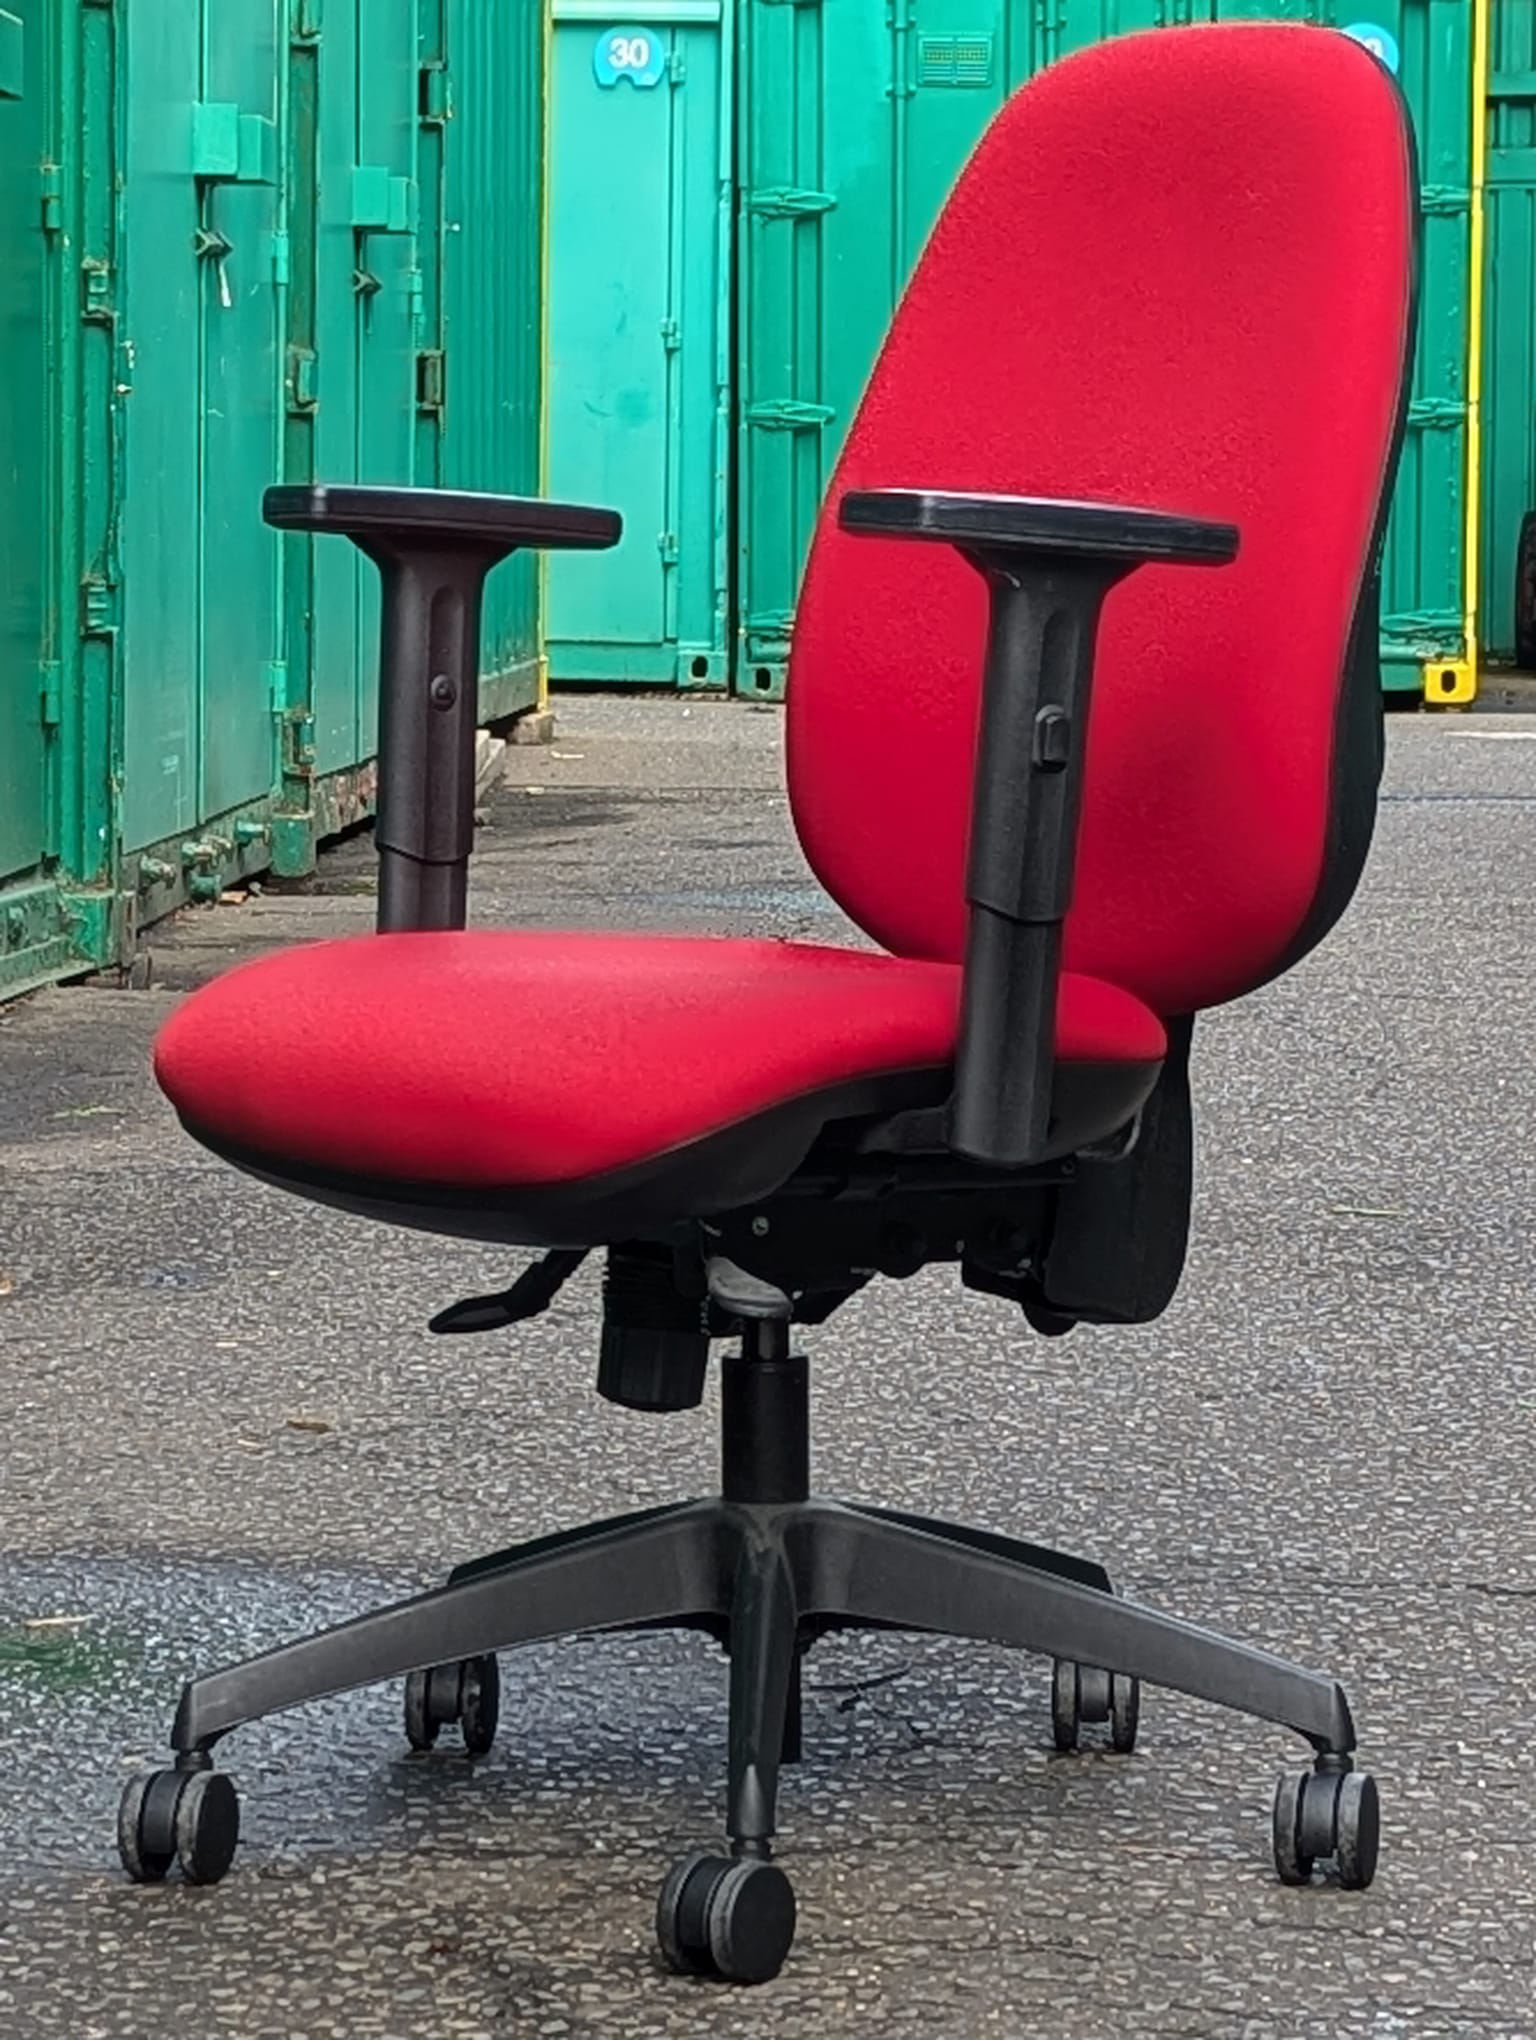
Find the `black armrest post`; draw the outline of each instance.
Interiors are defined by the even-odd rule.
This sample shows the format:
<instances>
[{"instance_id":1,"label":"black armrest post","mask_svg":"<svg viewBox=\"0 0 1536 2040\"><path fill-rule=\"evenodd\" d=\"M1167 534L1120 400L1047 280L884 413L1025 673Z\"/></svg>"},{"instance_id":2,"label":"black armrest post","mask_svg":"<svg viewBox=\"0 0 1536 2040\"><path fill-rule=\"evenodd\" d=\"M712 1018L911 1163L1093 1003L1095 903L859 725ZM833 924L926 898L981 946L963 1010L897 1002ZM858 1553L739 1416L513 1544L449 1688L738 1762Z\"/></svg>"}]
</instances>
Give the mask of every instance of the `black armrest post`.
<instances>
[{"instance_id":1,"label":"black armrest post","mask_svg":"<svg viewBox=\"0 0 1536 2040\"><path fill-rule=\"evenodd\" d=\"M458 929L466 925L468 866L474 838L475 768L481 617L484 581L496 555L394 548L367 540L361 546L380 568L383 604L379 717L379 785L375 839L379 860L377 930Z\"/></svg>"},{"instance_id":2,"label":"black armrest post","mask_svg":"<svg viewBox=\"0 0 1536 2040\"><path fill-rule=\"evenodd\" d=\"M468 864L473 845L481 615L485 580L493 567L521 547L594 550L615 545L623 528L615 513L512 497L370 486L289 485L268 490L263 504L266 521L279 529L348 536L380 569L383 599L376 842L379 858L378 932L462 929L466 924Z\"/></svg>"},{"instance_id":3,"label":"black armrest post","mask_svg":"<svg viewBox=\"0 0 1536 2040\"><path fill-rule=\"evenodd\" d=\"M991 609L975 774L967 892L969 920L955 1086L950 1109L949 1144L975 1162L1007 1168L1040 1157L1047 1149L1055 1059L1055 1016L1063 923L1070 906L1082 792L1082 765L1099 619L1108 590L1134 568L1130 562L1021 562L972 553L968 556L989 581Z\"/></svg>"},{"instance_id":4,"label":"black armrest post","mask_svg":"<svg viewBox=\"0 0 1536 2040\"><path fill-rule=\"evenodd\" d=\"M974 775L966 897L969 913L955 1077L947 1135L953 1151L982 1165L1013 1171L1043 1159L1049 1152L1062 934L1072 896L1097 631L1105 599L1116 584L1145 564L1224 564L1237 555L1239 533L1229 525L1112 505L918 490L881 490L846 494L839 507L840 526L855 535L948 543L986 578L990 592L990 617Z\"/></svg>"}]
</instances>

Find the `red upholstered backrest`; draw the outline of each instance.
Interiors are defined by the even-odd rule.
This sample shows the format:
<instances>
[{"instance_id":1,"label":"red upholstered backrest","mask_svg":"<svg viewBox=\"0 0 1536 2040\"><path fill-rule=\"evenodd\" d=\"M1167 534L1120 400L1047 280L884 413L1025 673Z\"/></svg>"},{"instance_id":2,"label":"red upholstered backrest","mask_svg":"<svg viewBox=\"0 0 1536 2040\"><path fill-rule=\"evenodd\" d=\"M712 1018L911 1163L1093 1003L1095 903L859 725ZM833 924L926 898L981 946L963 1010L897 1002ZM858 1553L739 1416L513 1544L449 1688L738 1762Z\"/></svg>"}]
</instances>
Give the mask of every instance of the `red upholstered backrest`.
<instances>
[{"instance_id":1,"label":"red upholstered backrest","mask_svg":"<svg viewBox=\"0 0 1536 2040\"><path fill-rule=\"evenodd\" d=\"M1016 95L993 123L951 197L891 330L830 490L801 595L788 697L789 778L797 829L818 876L861 925L895 952L955 960L964 946L963 878L986 615L981 579L945 547L843 536L835 506L847 489L917 487L1101 500L1228 519L1242 528L1241 559L1226 569L1146 568L1110 595L1101 635L1076 894L1066 937L1071 966L1117 981L1166 1014L1197 1009L1249 990L1293 954L1326 880L1348 645L1384 503L1412 313L1414 213L1411 140L1394 84L1367 51L1334 32L1274 23L1161 30L1106 43L1057 65Z\"/></svg>"}]
</instances>

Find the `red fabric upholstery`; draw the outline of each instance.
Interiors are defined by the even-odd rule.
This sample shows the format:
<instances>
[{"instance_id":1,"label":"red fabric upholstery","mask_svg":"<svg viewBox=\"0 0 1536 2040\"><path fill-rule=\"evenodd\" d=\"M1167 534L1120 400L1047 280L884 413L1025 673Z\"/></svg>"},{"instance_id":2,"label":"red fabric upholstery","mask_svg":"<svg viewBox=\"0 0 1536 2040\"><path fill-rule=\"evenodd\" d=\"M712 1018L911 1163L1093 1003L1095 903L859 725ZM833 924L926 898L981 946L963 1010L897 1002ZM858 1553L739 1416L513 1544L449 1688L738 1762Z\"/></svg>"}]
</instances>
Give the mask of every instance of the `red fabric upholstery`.
<instances>
[{"instance_id":1,"label":"red fabric upholstery","mask_svg":"<svg viewBox=\"0 0 1536 2040\"><path fill-rule=\"evenodd\" d=\"M766 942L491 931L361 938L286 951L234 970L189 999L163 1030L156 1047L156 1077L191 1128L220 1142L299 1164L409 1182L480 1186L557 1184L624 1168L759 1114L782 1102L863 1076L942 1066L953 1053L960 974L951 967L828 948ZM1063 1060L1156 1064L1166 1048L1162 1024L1135 999L1111 986L1070 976L1060 998L1059 1052Z\"/></svg>"},{"instance_id":2,"label":"red fabric upholstery","mask_svg":"<svg viewBox=\"0 0 1536 2040\"><path fill-rule=\"evenodd\" d=\"M979 577L946 549L844 537L835 528L836 502L849 488L920 487L1097 499L1229 519L1242 527L1242 558L1229 569L1145 569L1110 596L1100 645L1078 883L1066 946L1069 966L1127 987L1164 1015L1239 995L1278 967L1302 927L1322 880L1340 676L1391 447L1411 296L1412 204L1407 136L1392 81L1363 49L1337 33L1300 26L1235 24L1159 31L1100 45L1046 72L1004 108L957 187L902 305L830 490L798 614L788 707L790 784L798 830L819 877L863 928L900 954L953 960L963 949L962 888L986 608Z\"/></svg>"}]
</instances>

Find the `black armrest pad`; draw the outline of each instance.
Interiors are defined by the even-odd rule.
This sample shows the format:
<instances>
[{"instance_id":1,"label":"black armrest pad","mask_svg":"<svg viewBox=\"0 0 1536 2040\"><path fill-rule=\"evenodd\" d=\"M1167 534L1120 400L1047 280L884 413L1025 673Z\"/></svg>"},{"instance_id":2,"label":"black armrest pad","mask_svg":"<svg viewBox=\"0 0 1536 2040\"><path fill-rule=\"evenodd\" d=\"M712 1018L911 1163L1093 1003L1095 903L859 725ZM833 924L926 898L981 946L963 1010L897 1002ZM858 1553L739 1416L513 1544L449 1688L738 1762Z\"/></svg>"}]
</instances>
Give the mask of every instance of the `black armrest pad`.
<instances>
[{"instance_id":1,"label":"black armrest pad","mask_svg":"<svg viewBox=\"0 0 1536 2040\"><path fill-rule=\"evenodd\" d=\"M265 521L276 528L415 543L439 540L448 546L481 545L508 552L523 547L545 550L601 550L614 546L622 534L622 518L613 511L493 494L390 487L315 484L278 486L267 490L262 504Z\"/></svg>"},{"instance_id":2,"label":"black armrest pad","mask_svg":"<svg viewBox=\"0 0 1536 2040\"><path fill-rule=\"evenodd\" d=\"M968 551L1195 564L1227 563L1237 556L1240 533L1231 525L1153 511L1100 504L980 494L901 490L850 492L839 503L839 525L850 534L947 542Z\"/></svg>"}]
</instances>

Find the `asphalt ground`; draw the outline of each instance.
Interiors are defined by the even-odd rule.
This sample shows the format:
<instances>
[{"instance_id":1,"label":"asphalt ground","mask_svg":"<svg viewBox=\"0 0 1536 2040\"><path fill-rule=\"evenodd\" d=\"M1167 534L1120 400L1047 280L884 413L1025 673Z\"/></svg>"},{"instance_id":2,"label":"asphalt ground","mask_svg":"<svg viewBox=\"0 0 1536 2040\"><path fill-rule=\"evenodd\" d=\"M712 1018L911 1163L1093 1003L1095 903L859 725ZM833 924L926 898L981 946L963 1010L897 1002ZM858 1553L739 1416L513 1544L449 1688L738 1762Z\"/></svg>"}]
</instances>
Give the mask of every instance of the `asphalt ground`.
<instances>
[{"instance_id":1,"label":"asphalt ground","mask_svg":"<svg viewBox=\"0 0 1536 2040\"><path fill-rule=\"evenodd\" d=\"M584 1273L536 1325L445 1347L424 1326L441 1304L509 1278L505 1258L315 1210L238 1178L186 1141L147 1073L152 1035L184 991L244 954L369 923L367 838L330 852L314 887L189 914L154 934L133 987L66 987L0 1011L0 2028L12 2035L663 2036L1361 2036L1536 2036L1536 720L1394 717L1378 844L1358 901L1326 946L1282 982L1201 1024L1195 1061L1200 1173L1194 1247L1179 1301L1157 1326L1043 1341L945 1272L870 1289L811 1340L821 1490L960 1517L1104 1558L1131 1592L1345 1677L1384 1802L1383 1868L1368 1895L1279 1887L1269 1863L1269 1794L1294 1740L1168 1694L1147 1694L1137 1756L1054 1755L1043 1660L893 1637L829 1642L810 1659L805 1763L787 1777L780 1825L802 1929L782 1979L746 1996L669 1977L654 1957L650 1921L662 1870L718 1831L724 1756L724 1666L703 1644L665 1638L577 1642L504 1660L503 1735L487 1761L405 1752L396 1690L371 1691L240 1732L220 1754L242 1788L245 1839L234 1872L215 1890L130 1888L115 1865L114 1812L125 1775L160 1753L182 1677L426 1584L462 1558L565 1523L712 1489L715 1410L655 1420L595 1398L596 1288ZM479 842L477 920L845 935L797 856L779 783L777 713L738 705L564 701L553 747L514 752ZM559 1042L508 1042L509 1056L558 1056Z\"/></svg>"}]
</instances>

